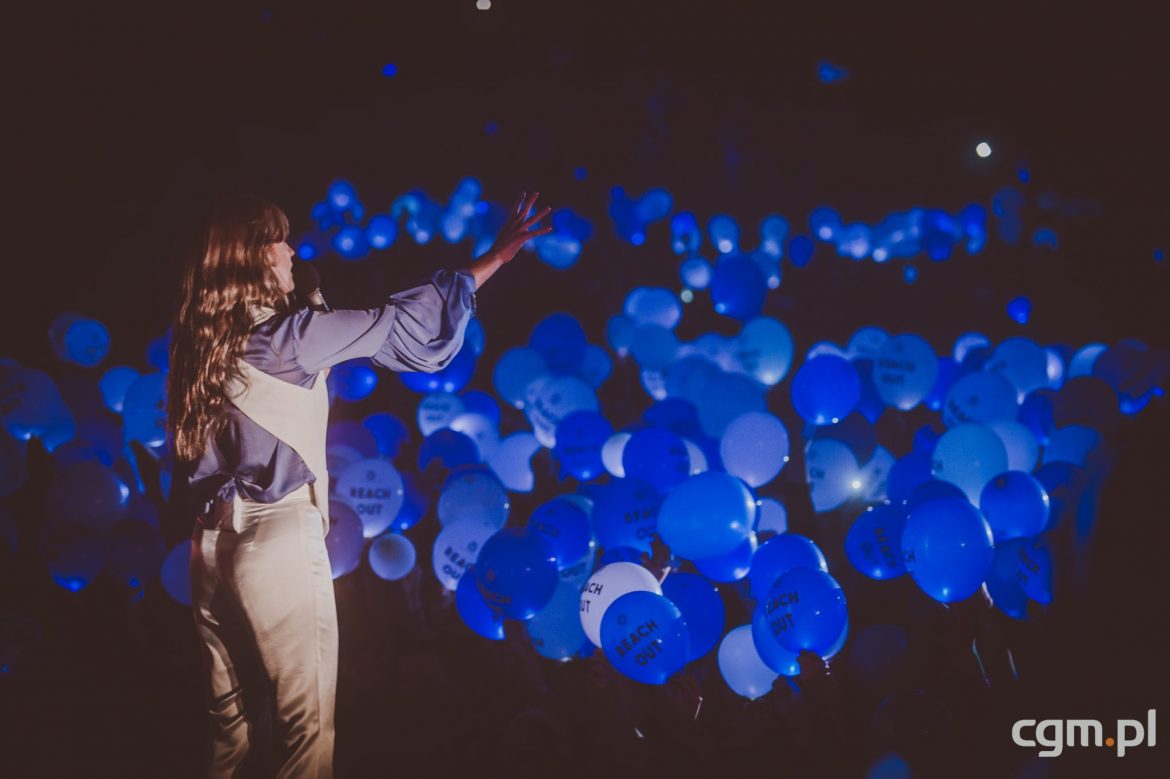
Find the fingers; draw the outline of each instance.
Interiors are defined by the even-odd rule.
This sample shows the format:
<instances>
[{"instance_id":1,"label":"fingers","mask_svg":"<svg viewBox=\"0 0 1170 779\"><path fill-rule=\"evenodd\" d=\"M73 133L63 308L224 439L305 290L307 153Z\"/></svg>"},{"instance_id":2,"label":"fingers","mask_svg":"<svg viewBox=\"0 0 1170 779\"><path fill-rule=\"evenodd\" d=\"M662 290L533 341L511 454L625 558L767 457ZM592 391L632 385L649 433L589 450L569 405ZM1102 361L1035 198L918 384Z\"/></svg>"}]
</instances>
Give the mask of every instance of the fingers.
<instances>
[{"instance_id":1,"label":"fingers","mask_svg":"<svg viewBox=\"0 0 1170 779\"><path fill-rule=\"evenodd\" d=\"M520 196L515 204L512 209L512 217L515 218L521 215L521 206L525 200L526 196L526 192L521 192Z\"/></svg>"},{"instance_id":2,"label":"fingers","mask_svg":"<svg viewBox=\"0 0 1170 779\"><path fill-rule=\"evenodd\" d=\"M547 207L545 209L524 222L522 226L525 230L529 228L546 217L551 212L551 208Z\"/></svg>"}]
</instances>

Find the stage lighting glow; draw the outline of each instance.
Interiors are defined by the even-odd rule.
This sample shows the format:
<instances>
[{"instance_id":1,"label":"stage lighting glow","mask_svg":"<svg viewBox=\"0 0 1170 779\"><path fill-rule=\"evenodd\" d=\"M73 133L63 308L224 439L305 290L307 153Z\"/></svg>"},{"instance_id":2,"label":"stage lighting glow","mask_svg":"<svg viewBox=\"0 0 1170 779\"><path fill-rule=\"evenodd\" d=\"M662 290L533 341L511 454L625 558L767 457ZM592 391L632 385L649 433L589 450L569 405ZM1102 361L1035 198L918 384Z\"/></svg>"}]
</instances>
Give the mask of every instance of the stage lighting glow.
<instances>
[{"instance_id":1,"label":"stage lighting glow","mask_svg":"<svg viewBox=\"0 0 1170 779\"><path fill-rule=\"evenodd\" d=\"M684 289L680 294L680 298L683 303L689 303L693 301L694 297L693 292L689 289Z\"/></svg>"},{"instance_id":2,"label":"stage lighting glow","mask_svg":"<svg viewBox=\"0 0 1170 779\"><path fill-rule=\"evenodd\" d=\"M381 72L384 77L391 77L395 76L397 72L397 68L395 64L391 63L387 63L382 67Z\"/></svg>"},{"instance_id":3,"label":"stage lighting glow","mask_svg":"<svg viewBox=\"0 0 1170 779\"><path fill-rule=\"evenodd\" d=\"M980 142L976 148L976 152L980 158L985 158L991 155L992 150L989 144L985 142Z\"/></svg>"},{"instance_id":4,"label":"stage lighting glow","mask_svg":"<svg viewBox=\"0 0 1170 779\"><path fill-rule=\"evenodd\" d=\"M491 7L491 0L477 0L476 5L476 9L483 11L489 10Z\"/></svg>"}]
</instances>

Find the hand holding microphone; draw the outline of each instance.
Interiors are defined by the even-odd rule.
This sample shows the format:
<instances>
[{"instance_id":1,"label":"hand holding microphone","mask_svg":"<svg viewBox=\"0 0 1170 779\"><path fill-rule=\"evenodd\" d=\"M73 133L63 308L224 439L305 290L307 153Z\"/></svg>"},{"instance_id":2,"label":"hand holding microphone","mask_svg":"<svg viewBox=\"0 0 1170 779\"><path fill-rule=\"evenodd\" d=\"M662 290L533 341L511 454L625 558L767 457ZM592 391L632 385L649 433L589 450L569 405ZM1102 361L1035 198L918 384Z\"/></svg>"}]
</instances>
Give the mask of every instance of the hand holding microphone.
<instances>
[{"instance_id":1,"label":"hand holding microphone","mask_svg":"<svg viewBox=\"0 0 1170 779\"><path fill-rule=\"evenodd\" d=\"M302 261L293 262L292 272L295 288L295 294L298 299L306 303L309 308L315 311L329 312L331 309L326 302L320 288L320 275L316 268L310 263Z\"/></svg>"}]
</instances>

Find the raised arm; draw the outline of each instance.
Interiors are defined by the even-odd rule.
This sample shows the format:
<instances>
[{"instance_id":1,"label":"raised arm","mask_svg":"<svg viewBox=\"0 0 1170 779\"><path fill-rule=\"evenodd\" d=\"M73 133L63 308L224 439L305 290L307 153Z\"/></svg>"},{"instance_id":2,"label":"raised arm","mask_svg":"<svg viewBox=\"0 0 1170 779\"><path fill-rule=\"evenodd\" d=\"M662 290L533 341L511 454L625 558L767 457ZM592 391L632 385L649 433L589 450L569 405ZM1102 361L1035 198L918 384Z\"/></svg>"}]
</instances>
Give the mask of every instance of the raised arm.
<instances>
[{"instance_id":1,"label":"raised arm","mask_svg":"<svg viewBox=\"0 0 1170 779\"><path fill-rule=\"evenodd\" d=\"M539 192L535 192L530 196L523 192L511 211L509 217L490 249L468 267L468 271L475 277L477 290L502 266L512 260L521 247L530 239L546 234L552 230L552 226L546 226L533 230L533 226L550 213L551 209L547 207L532 217L526 218L539 196Z\"/></svg>"}]
</instances>

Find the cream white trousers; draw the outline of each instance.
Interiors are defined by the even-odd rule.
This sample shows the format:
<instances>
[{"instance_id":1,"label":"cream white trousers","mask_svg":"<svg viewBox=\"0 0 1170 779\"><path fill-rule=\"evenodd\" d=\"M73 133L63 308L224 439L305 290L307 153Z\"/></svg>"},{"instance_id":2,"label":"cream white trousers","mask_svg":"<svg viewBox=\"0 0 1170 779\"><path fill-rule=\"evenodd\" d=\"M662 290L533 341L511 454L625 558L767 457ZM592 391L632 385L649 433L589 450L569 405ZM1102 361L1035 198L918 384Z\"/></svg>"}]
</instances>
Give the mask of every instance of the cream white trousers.
<instances>
[{"instance_id":1,"label":"cream white trousers","mask_svg":"<svg viewBox=\"0 0 1170 779\"><path fill-rule=\"evenodd\" d=\"M327 530L320 511L310 502L307 485L273 505L238 499L217 513L199 518L193 531L190 575L195 623L210 681L211 756L208 777L242 777L267 761L267 757L256 753L257 725L266 719L264 709L271 705L273 769L268 775L324 779L332 776L338 645L337 617L332 572L324 540Z\"/></svg>"}]
</instances>

